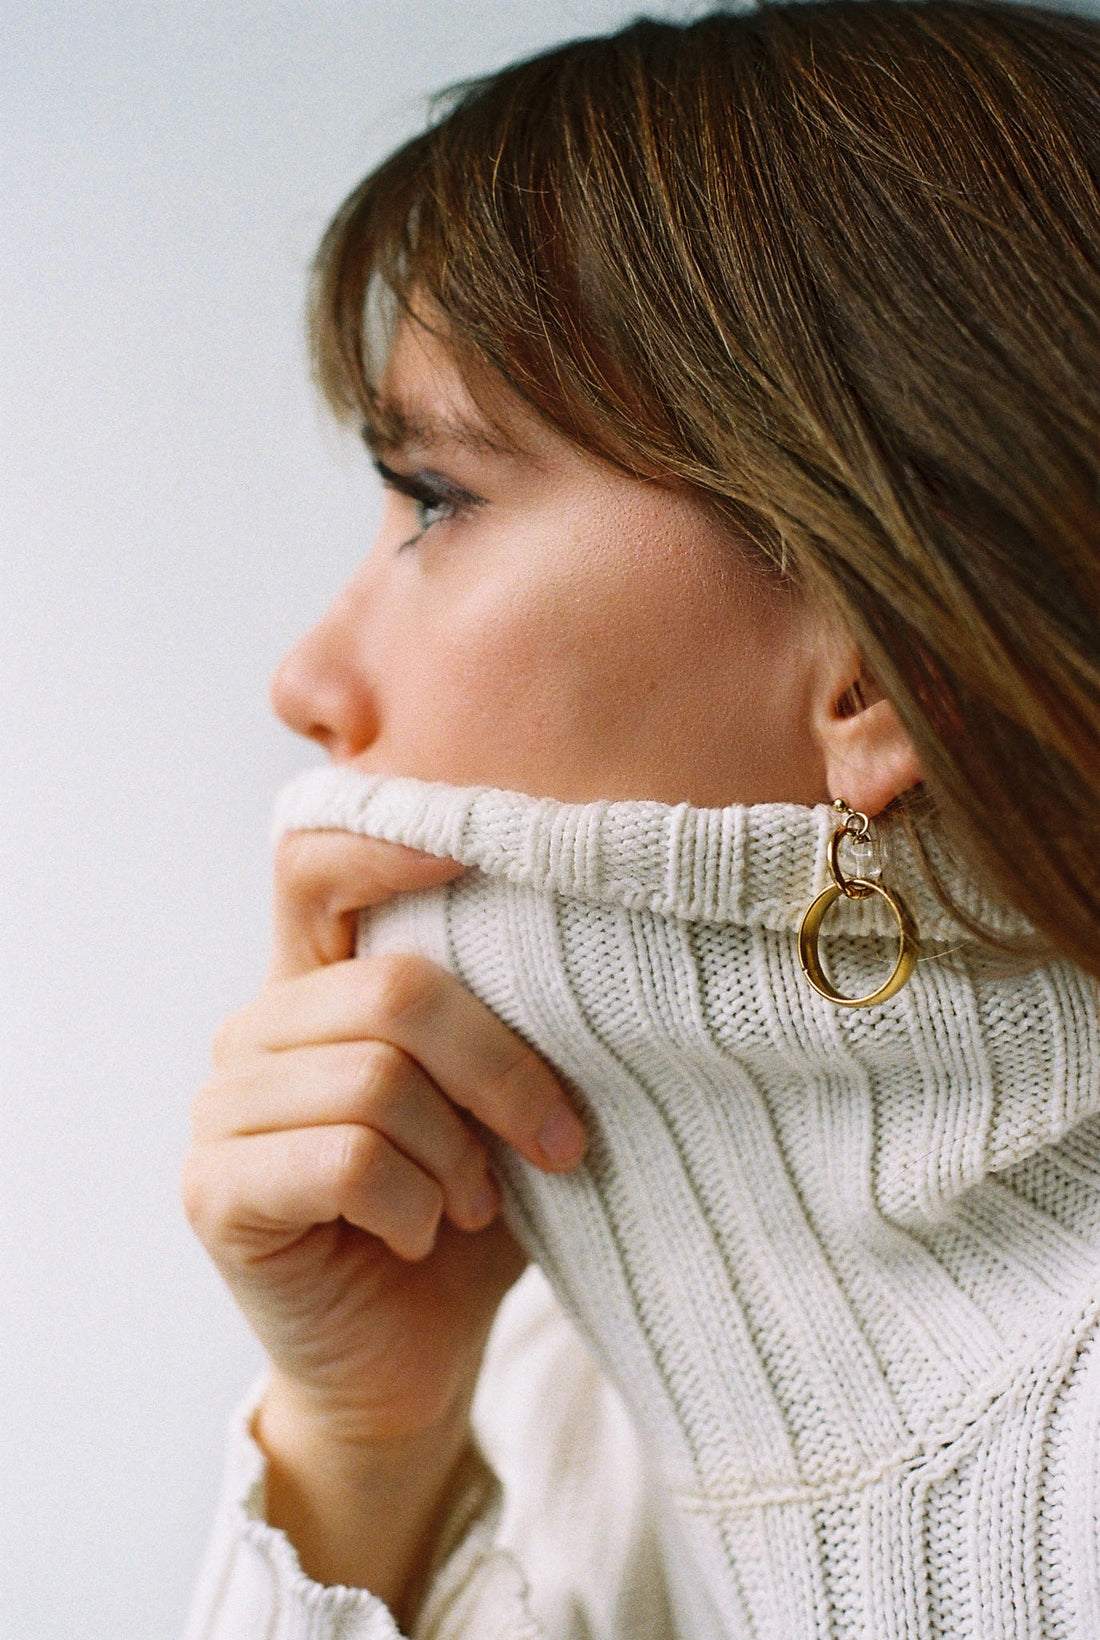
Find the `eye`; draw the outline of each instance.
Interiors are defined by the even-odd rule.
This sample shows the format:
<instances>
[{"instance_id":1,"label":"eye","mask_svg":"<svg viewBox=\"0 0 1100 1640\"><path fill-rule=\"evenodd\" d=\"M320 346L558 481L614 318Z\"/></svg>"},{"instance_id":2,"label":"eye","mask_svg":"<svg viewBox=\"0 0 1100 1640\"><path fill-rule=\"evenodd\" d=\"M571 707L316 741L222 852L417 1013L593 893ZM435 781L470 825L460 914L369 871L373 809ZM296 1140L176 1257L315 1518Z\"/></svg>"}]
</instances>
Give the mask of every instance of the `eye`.
<instances>
[{"instance_id":1,"label":"eye","mask_svg":"<svg viewBox=\"0 0 1100 1640\"><path fill-rule=\"evenodd\" d=\"M457 504L451 498L440 495L429 494L426 486L423 492L413 497L418 534L422 534L434 524L454 516Z\"/></svg>"},{"instance_id":2,"label":"eye","mask_svg":"<svg viewBox=\"0 0 1100 1640\"><path fill-rule=\"evenodd\" d=\"M410 474L398 473L376 457L374 465L385 487L413 500L417 533L402 544L402 549L413 545L436 524L446 522L483 503L483 499L455 485L437 473L426 471Z\"/></svg>"}]
</instances>

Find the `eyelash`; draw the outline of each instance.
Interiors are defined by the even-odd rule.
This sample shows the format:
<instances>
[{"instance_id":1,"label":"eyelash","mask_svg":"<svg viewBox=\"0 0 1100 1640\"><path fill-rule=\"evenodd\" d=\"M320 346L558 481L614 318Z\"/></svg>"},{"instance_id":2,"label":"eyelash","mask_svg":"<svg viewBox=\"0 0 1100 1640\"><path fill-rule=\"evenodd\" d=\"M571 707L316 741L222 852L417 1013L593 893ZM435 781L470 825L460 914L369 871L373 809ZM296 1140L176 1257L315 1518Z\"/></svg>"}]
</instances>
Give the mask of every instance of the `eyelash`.
<instances>
[{"instance_id":1,"label":"eyelash","mask_svg":"<svg viewBox=\"0 0 1100 1640\"><path fill-rule=\"evenodd\" d=\"M377 459L374 464L385 487L411 499L419 509L447 509L443 518L423 518L418 510L418 527L417 533L401 544L400 551L413 546L437 523L449 521L463 511L483 504L482 499L451 484L434 473L422 472L411 475L399 473Z\"/></svg>"}]
</instances>

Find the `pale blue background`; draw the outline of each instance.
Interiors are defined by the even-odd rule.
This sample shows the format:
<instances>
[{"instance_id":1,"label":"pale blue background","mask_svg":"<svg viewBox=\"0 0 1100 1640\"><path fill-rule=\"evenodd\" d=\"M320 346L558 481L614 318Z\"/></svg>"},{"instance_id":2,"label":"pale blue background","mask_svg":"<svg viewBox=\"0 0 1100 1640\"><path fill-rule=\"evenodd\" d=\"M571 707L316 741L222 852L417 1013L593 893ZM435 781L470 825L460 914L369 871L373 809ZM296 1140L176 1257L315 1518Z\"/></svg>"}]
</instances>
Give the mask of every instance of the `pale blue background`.
<instances>
[{"instance_id":1,"label":"pale blue background","mask_svg":"<svg viewBox=\"0 0 1100 1640\"><path fill-rule=\"evenodd\" d=\"M254 991L264 959L267 916L267 819L272 793L304 755L265 709L266 680L278 656L352 570L370 537L377 501L362 452L324 427L306 380L299 326L305 266L327 215L370 163L421 122L425 92L568 35L615 27L640 8L667 15L690 7L602 0L5 0L0 9L0 130L6 219L0 253L3 408L0 687L0 891L5 912L0 950L0 1298L0 1635L5 1640L168 1640L178 1631L215 1494L225 1414L257 1369L260 1357L184 1224L176 1196L188 1106L215 1022Z\"/></svg>"}]
</instances>

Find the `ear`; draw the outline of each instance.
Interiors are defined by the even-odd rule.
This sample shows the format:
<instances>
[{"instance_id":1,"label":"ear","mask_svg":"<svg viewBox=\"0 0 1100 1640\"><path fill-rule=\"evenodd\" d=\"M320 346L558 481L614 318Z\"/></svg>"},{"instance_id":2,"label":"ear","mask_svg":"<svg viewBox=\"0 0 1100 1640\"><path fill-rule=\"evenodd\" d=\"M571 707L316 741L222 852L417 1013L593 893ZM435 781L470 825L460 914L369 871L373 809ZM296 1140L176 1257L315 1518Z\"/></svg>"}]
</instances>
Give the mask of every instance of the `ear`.
<instances>
[{"instance_id":1,"label":"ear","mask_svg":"<svg viewBox=\"0 0 1100 1640\"><path fill-rule=\"evenodd\" d=\"M829 798L843 798L852 808L872 816L879 813L898 796L920 782L922 773L915 749L894 708L863 665L857 651L847 640L829 659L822 672L813 723L821 748Z\"/></svg>"}]
</instances>

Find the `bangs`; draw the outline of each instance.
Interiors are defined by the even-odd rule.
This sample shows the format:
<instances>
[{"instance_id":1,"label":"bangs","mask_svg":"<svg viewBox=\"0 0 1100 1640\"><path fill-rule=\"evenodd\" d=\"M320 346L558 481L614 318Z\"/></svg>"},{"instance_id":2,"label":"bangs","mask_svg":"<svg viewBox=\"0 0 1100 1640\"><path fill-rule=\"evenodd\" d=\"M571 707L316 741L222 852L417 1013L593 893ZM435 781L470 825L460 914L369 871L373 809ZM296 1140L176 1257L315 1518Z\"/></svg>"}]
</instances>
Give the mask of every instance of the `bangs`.
<instances>
[{"instance_id":1,"label":"bangs","mask_svg":"<svg viewBox=\"0 0 1100 1640\"><path fill-rule=\"evenodd\" d=\"M571 439L635 472L651 475L683 463L674 425L661 425L660 396L635 379L619 342L617 316L647 259L646 243L667 211L654 197L641 112L662 35L683 43L681 28L643 22L619 35L576 41L480 81L450 89L435 100L430 128L390 156L342 205L318 249L311 288L309 329L315 377L335 414L362 423L368 439L384 444L395 435L380 383L397 330L404 321L424 327L444 341L480 403L493 376ZM634 218L625 244L622 216ZM643 39L647 47L644 71L638 57Z\"/></svg>"}]
</instances>

